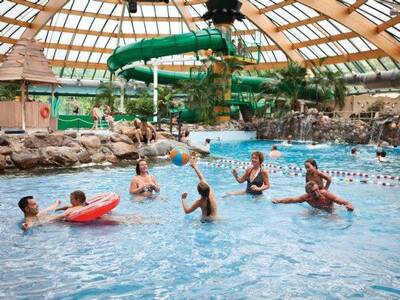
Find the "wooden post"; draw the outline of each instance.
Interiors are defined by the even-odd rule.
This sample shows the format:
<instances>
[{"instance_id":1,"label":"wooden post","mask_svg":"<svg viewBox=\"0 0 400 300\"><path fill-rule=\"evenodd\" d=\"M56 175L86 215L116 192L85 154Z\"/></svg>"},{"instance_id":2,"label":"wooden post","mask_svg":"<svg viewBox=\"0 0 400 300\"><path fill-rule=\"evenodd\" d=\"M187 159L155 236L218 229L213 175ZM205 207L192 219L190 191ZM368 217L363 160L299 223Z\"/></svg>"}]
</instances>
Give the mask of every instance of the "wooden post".
<instances>
[{"instance_id":1,"label":"wooden post","mask_svg":"<svg viewBox=\"0 0 400 300\"><path fill-rule=\"evenodd\" d=\"M24 130L26 129L25 118L25 92L26 85L25 87L25 82L26 81L22 80L21 85L21 105L22 123L22 129Z\"/></svg>"}]
</instances>

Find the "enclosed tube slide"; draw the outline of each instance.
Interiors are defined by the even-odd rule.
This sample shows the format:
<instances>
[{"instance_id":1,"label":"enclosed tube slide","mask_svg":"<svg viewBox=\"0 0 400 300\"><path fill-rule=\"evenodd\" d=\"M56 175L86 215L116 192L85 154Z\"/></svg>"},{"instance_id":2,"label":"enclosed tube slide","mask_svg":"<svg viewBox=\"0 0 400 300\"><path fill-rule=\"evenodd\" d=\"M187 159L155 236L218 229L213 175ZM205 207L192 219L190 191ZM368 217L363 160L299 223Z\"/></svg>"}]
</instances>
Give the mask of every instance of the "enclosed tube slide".
<instances>
[{"instance_id":1,"label":"enclosed tube slide","mask_svg":"<svg viewBox=\"0 0 400 300\"><path fill-rule=\"evenodd\" d=\"M220 30L214 28L212 29L205 29L195 32L191 32L183 34L157 38L148 39L144 39L139 42L121 47L116 48L111 56L107 60L108 67L111 72L114 72L126 65L141 60L147 61L153 58L157 58L165 56L180 54L202 50L211 49L215 51L220 51L226 54L232 54L229 49L233 49L229 40L227 43Z\"/></svg>"},{"instance_id":2,"label":"enclosed tube slide","mask_svg":"<svg viewBox=\"0 0 400 300\"><path fill-rule=\"evenodd\" d=\"M107 62L110 71L114 72L121 69L122 71L118 74L128 80L133 79L148 83L153 82L153 70L149 67L134 67L124 70L123 67L134 62L142 60L147 61L153 58L211 49L218 52L228 55L234 55L235 50L231 42L226 40L219 29L214 28L212 29L205 29L199 31L159 38L145 39L133 44L117 48L109 58ZM158 83L165 84L174 84L182 80L196 79L200 80L204 78L204 74L193 72L175 72L162 70L158 70ZM246 91L250 89L254 92L259 92L261 84L269 80L267 78L244 76L232 76L232 85L236 88L232 91L236 92L242 88Z\"/></svg>"}]
</instances>

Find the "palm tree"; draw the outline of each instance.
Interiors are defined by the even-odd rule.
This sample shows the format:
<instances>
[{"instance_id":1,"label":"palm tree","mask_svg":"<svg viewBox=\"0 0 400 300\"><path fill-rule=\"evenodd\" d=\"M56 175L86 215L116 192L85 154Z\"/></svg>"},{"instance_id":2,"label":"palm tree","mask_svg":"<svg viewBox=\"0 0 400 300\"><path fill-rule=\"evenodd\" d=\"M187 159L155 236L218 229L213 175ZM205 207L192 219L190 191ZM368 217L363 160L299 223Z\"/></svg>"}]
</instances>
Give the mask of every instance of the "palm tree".
<instances>
[{"instance_id":1,"label":"palm tree","mask_svg":"<svg viewBox=\"0 0 400 300\"><path fill-rule=\"evenodd\" d=\"M341 109L344 107L347 90L346 83L341 73L337 72L333 72L328 69L324 70L319 70L318 74L313 78L313 82L323 91L323 95L325 96L325 100L334 100L336 106L337 106Z\"/></svg>"},{"instance_id":2,"label":"palm tree","mask_svg":"<svg viewBox=\"0 0 400 300\"><path fill-rule=\"evenodd\" d=\"M114 110L115 97L113 93L114 93L112 85L108 83L101 83L97 90L97 94L95 98L95 103L93 104L105 104L109 106L111 110L112 113Z\"/></svg>"}]
</instances>

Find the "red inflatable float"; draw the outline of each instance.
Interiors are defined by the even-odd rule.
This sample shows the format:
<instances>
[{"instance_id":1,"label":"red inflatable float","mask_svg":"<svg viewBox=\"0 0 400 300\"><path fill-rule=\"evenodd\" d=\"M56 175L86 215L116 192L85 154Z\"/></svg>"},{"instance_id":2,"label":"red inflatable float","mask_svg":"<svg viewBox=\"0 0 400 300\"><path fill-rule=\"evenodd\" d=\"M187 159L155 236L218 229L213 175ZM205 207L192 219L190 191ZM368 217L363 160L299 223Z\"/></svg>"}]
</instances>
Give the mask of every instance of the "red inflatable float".
<instances>
[{"instance_id":1,"label":"red inflatable float","mask_svg":"<svg viewBox=\"0 0 400 300\"><path fill-rule=\"evenodd\" d=\"M50 113L49 107L47 106L43 106L40 110L40 114L44 119L45 117L45 119L49 117Z\"/></svg>"},{"instance_id":2,"label":"red inflatable float","mask_svg":"<svg viewBox=\"0 0 400 300\"><path fill-rule=\"evenodd\" d=\"M108 193L102 193L94 196L86 201L87 205L82 208L75 211L68 215L66 218L67 221L76 222L88 222L98 218L102 216L110 211L118 205L120 201L120 198L118 194L114 192Z\"/></svg>"}]
</instances>

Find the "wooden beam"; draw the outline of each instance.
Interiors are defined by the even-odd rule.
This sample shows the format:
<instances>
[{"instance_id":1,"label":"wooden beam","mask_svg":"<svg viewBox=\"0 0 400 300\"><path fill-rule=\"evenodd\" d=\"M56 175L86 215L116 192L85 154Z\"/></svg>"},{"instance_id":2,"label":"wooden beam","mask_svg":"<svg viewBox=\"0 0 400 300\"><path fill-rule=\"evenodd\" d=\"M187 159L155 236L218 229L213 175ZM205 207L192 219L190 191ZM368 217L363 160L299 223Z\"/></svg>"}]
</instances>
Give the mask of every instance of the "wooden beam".
<instances>
[{"instance_id":1,"label":"wooden beam","mask_svg":"<svg viewBox=\"0 0 400 300\"><path fill-rule=\"evenodd\" d=\"M293 44L293 49L297 49L301 48L315 45L319 44L323 44L351 38L358 37L358 34L353 32L346 32L348 33L344 33L330 36L322 38L314 39L307 41L296 43Z\"/></svg>"},{"instance_id":2,"label":"wooden beam","mask_svg":"<svg viewBox=\"0 0 400 300\"><path fill-rule=\"evenodd\" d=\"M310 68L315 66L335 64L370 59L385 57L385 53L381 50L373 50L369 51L355 53L351 53L351 54L327 57L322 60L320 58L306 61L306 67ZM286 62L280 62L260 63L256 65L250 65L244 66L244 70L263 70L279 68L283 68L287 66L289 62L285 61Z\"/></svg>"},{"instance_id":3,"label":"wooden beam","mask_svg":"<svg viewBox=\"0 0 400 300\"><path fill-rule=\"evenodd\" d=\"M116 15L111 15L79 11L75 10L61 9L60 12L61 13L69 15L84 16L84 17L99 18L108 20L108 19L116 21L120 21L121 17ZM127 22L138 21L152 21L179 22L184 22L184 19L180 17L146 17L134 16L128 17L130 16L124 16L122 20ZM191 18L194 19L191 21L199 21L201 20L200 16L195 18Z\"/></svg>"},{"instance_id":4,"label":"wooden beam","mask_svg":"<svg viewBox=\"0 0 400 300\"><path fill-rule=\"evenodd\" d=\"M291 23L283 25L277 27L277 31L282 31L287 30L293 28L297 28L297 27L309 24L316 23L320 21L327 20L328 18L328 17L321 15L313 17L307 19Z\"/></svg>"},{"instance_id":5,"label":"wooden beam","mask_svg":"<svg viewBox=\"0 0 400 300\"><path fill-rule=\"evenodd\" d=\"M351 14L353 12L362 5L366 2L368 1L366 0L358 0L349 7L348 8L348 13Z\"/></svg>"},{"instance_id":6,"label":"wooden beam","mask_svg":"<svg viewBox=\"0 0 400 300\"><path fill-rule=\"evenodd\" d=\"M22 39L26 39L30 40L33 39L42 28L42 27L46 25L49 20L69 1L67 0L49 0L45 6L36 16L31 24L31 26L24 31L20 38Z\"/></svg>"},{"instance_id":7,"label":"wooden beam","mask_svg":"<svg viewBox=\"0 0 400 300\"><path fill-rule=\"evenodd\" d=\"M138 5L145 6L162 6L171 5L170 3L168 4L164 3L166 2L162 2L144 1L138 0ZM125 0L95 0L94 1L107 3L114 4L121 4L123 3L121 2Z\"/></svg>"},{"instance_id":8,"label":"wooden beam","mask_svg":"<svg viewBox=\"0 0 400 300\"><path fill-rule=\"evenodd\" d=\"M204 4L208 1L206 0L191 0L189 1L185 1L184 5L189 6L191 6L199 4Z\"/></svg>"},{"instance_id":9,"label":"wooden beam","mask_svg":"<svg viewBox=\"0 0 400 300\"><path fill-rule=\"evenodd\" d=\"M382 23L377 26L376 31L379 33L391 27L396 25L396 24L400 23L400 16L395 16L387 21Z\"/></svg>"},{"instance_id":10,"label":"wooden beam","mask_svg":"<svg viewBox=\"0 0 400 300\"><path fill-rule=\"evenodd\" d=\"M373 44L379 49L382 49L385 53L396 61L400 62L400 46L399 42L386 32L377 33L376 25L360 14L354 11L350 16L348 13L347 7L335 0L296 0L300 3L307 6L345 26L358 34Z\"/></svg>"},{"instance_id":11,"label":"wooden beam","mask_svg":"<svg viewBox=\"0 0 400 300\"><path fill-rule=\"evenodd\" d=\"M258 8L249 1L243 1L242 4L241 11L247 18L250 21L257 26L259 30L269 37L285 54L290 60L297 61L300 65L304 65L304 59L299 53L292 49L292 45L288 39L281 33L276 31L276 27L264 14L260 14Z\"/></svg>"},{"instance_id":12,"label":"wooden beam","mask_svg":"<svg viewBox=\"0 0 400 300\"><path fill-rule=\"evenodd\" d=\"M39 10L43 10L44 8L44 6L39 4L34 3L26 0L8 0L11 2L22 5Z\"/></svg>"},{"instance_id":13,"label":"wooden beam","mask_svg":"<svg viewBox=\"0 0 400 300\"><path fill-rule=\"evenodd\" d=\"M272 5L269 6L261 9L259 9L259 13L262 14L264 14L277 9L291 4L295 2L294 0L287 0L280 2L276 4Z\"/></svg>"},{"instance_id":14,"label":"wooden beam","mask_svg":"<svg viewBox=\"0 0 400 300\"><path fill-rule=\"evenodd\" d=\"M31 23L23 21L17 20L15 19L2 16L0 16L0 22L11 24L23 27L29 27Z\"/></svg>"},{"instance_id":15,"label":"wooden beam","mask_svg":"<svg viewBox=\"0 0 400 300\"><path fill-rule=\"evenodd\" d=\"M189 30L194 31L198 30L198 26L193 22L193 19L191 14L189 10L185 5L186 0L171 0L171 1L179 12L183 18L185 23L189 29Z\"/></svg>"}]
</instances>

